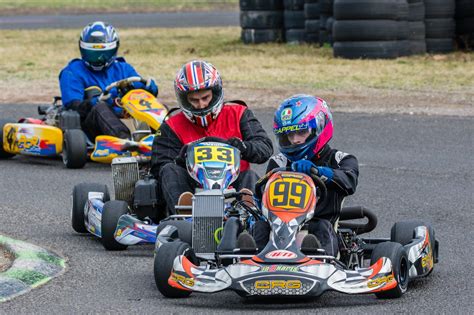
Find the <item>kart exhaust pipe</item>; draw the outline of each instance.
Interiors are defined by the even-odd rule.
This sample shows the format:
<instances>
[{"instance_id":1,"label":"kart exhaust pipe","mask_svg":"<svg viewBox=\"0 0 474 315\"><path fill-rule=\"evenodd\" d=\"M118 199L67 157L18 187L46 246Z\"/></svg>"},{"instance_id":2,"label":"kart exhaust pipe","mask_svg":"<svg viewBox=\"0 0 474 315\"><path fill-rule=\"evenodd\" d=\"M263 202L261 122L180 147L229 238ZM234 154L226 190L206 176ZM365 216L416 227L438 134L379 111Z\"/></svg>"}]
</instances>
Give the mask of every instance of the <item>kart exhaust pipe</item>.
<instances>
[{"instance_id":1,"label":"kart exhaust pipe","mask_svg":"<svg viewBox=\"0 0 474 315\"><path fill-rule=\"evenodd\" d=\"M345 228L352 229L356 234L360 234L367 233L371 231L376 228L377 222L377 218L375 214L370 210L364 207L360 206L353 207L345 207L341 209L339 221L339 228ZM367 223L345 222L340 222L342 221L355 220L358 219L367 219Z\"/></svg>"}]
</instances>

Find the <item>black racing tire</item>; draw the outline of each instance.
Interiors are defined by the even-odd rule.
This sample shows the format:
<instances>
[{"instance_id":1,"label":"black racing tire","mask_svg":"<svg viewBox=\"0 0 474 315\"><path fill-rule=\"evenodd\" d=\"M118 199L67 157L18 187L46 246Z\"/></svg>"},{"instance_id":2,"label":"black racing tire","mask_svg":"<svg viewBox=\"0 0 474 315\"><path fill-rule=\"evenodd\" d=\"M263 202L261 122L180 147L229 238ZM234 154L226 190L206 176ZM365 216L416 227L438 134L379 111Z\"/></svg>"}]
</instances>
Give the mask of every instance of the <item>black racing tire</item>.
<instances>
[{"instance_id":1,"label":"black racing tire","mask_svg":"<svg viewBox=\"0 0 474 315\"><path fill-rule=\"evenodd\" d=\"M305 21L305 31L308 33L319 33L320 28L320 24L319 20L315 20L307 19ZM318 36L319 38L319 35Z\"/></svg>"},{"instance_id":2,"label":"black racing tire","mask_svg":"<svg viewBox=\"0 0 474 315\"><path fill-rule=\"evenodd\" d=\"M128 205L125 201L119 200L112 200L105 203L102 213L101 226L101 240L103 245L106 250L115 251L125 250L129 246L121 244L116 241L114 236L117 225L120 217L123 215L128 213Z\"/></svg>"},{"instance_id":3,"label":"black racing tire","mask_svg":"<svg viewBox=\"0 0 474 315\"><path fill-rule=\"evenodd\" d=\"M408 21L423 21L425 17L425 6L423 2L418 2L416 3L409 3L409 10L408 17Z\"/></svg>"},{"instance_id":4,"label":"black racing tire","mask_svg":"<svg viewBox=\"0 0 474 315\"><path fill-rule=\"evenodd\" d=\"M283 8L283 2L280 0L241 0L239 1L240 9L243 10L282 10Z\"/></svg>"},{"instance_id":5,"label":"black racing tire","mask_svg":"<svg viewBox=\"0 0 474 315\"><path fill-rule=\"evenodd\" d=\"M401 30L403 27L408 35L408 23L401 25L399 21L392 20L337 20L333 24L333 33L332 33L334 41L387 41L399 39Z\"/></svg>"},{"instance_id":6,"label":"black racing tire","mask_svg":"<svg viewBox=\"0 0 474 315\"><path fill-rule=\"evenodd\" d=\"M306 34L305 29L286 29L285 32L285 39L287 43L292 44L297 44L304 43L306 40Z\"/></svg>"},{"instance_id":7,"label":"black racing tire","mask_svg":"<svg viewBox=\"0 0 474 315\"><path fill-rule=\"evenodd\" d=\"M305 0L283 0L283 4L284 10L288 10L295 11L304 10Z\"/></svg>"},{"instance_id":8,"label":"black racing tire","mask_svg":"<svg viewBox=\"0 0 474 315\"><path fill-rule=\"evenodd\" d=\"M459 34L473 34L474 32L474 14L473 16L460 19L456 20L456 33Z\"/></svg>"},{"instance_id":9,"label":"black racing tire","mask_svg":"<svg viewBox=\"0 0 474 315\"><path fill-rule=\"evenodd\" d=\"M372 59L387 59L394 58L398 57L399 49L399 41L361 41L339 42L336 41L333 46L333 52L335 57L339 57L351 59L357 59L361 58Z\"/></svg>"},{"instance_id":10,"label":"black racing tire","mask_svg":"<svg viewBox=\"0 0 474 315\"><path fill-rule=\"evenodd\" d=\"M401 13L400 2L395 0L335 0L334 5L334 18L337 20L364 20L368 19L393 20L398 19Z\"/></svg>"},{"instance_id":11,"label":"black racing tire","mask_svg":"<svg viewBox=\"0 0 474 315\"><path fill-rule=\"evenodd\" d=\"M5 151L3 148L3 132L4 126L8 123L14 123L14 121L13 120L5 119L0 119L0 159L6 159L11 158L16 155Z\"/></svg>"},{"instance_id":12,"label":"black racing tire","mask_svg":"<svg viewBox=\"0 0 474 315\"><path fill-rule=\"evenodd\" d=\"M455 7L455 15L456 19L462 18L473 17L474 17L474 6L472 0L456 0Z\"/></svg>"},{"instance_id":13,"label":"black racing tire","mask_svg":"<svg viewBox=\"0 0 474 315\"><path fill-rule=\"evenodd\" d=\"M455 11L455 0L424 0L425 8L425 18L431 19L436 18L453 18Z\"/></svg>"},{"instance_id":14,"label":"black racing tire","mask_svg":"<svg viewBox=\"0 0 474 315\"><path fill-rule=\"evenodd\" d=\"M174 241L172 242L165 243L156 250L154 258L154 269L153 267L155 282L156 286L162 295L168 298L183 298L188 297L191 293L191 291L185 291L172 287L167 283L173 269L173 265L175 258L183 254L194 263L196 263L196 259L193 251L189 244L181 241Z\"/></svg>"},{"instance_id":15,"label":"black racing tire","mask_svg":"<svg viewBox=\"0 0 474 315\"><path fill-rule=\"evenodd\" d=\"M171 220L167 221L162 221L158 226L156 231L157 235L167 226L171 225L176 227L178 231L178 236L180 240L190 245L192 245L192 223L188 221L184 220Z\"/></svg>"},{"instance_id":16,"label":"black racing tire","mask_svg":"<svg viewBox=\"0 0 474 315\"><path fill-rule=\"evenodd\" d=\"M425 19L425 30L426 38L453 38L455 33L455 20L451 18L446 19Z\"/></svg>"},{"instance_id":17,"label":"black racing tire","mask_svg":"<svg viewBox=\"0 0 474 315\"><path fill-rule=\"evenodd\" d=\"M240 11L240 24L242 28L247 29L274 29L283 27L283 15L282 11Z\"/></svg>"},{"instance_id":18,"label":"black racing tire","mask_svg":"<svg viewBox=\"0 0 474 315\"><path fill-rule=\"evenodd\" d=\"M312 44L319 44L319 31L317 32L306 32L306 42Z\"/></svg>"},{"instance_id":19,"label":"black racing tire","mask_svg":"<svg viewBox=\"0 0 474 315\"><path fill-rule=\"evenodd\" d=\"M301 10L297 11L293 11L285 10L283 19L284 23L284 28L287 29L303 29L305 26L305 22L304 11Z\"/></svg>"},{"instance_id":20,"label":"black racing tire","mask_svg":"<svg viewBox=\"0 0 474 315\"><path fill-rule=\"evenodd\" d=\"M426 42L427 52L430 53L449 53L454 51L455 47L453 38L426 38Z\"/></svg>"},{"instance_id":21,"label":"black racing tire","mask_svg":"<svg viewBox=\"0 0 474 315\"><path fill-rule=\"evenodd\" d=\"M425 36L425 23L422 21L415 21L411 22L408 22L408 39L413 41L414 40L423 40L424 42Z\"/></svg>"},{"instance_id":22,"label":"black racing tire","mask_svg":"<svg viewBox=\"0 0 474 315\"><path fill-rule=\"evenodd\" d=\"M320 13L320 6L318 2L314 3L310 3L306 2L304 6L304 10L305 18L308 19L319 19Z\"/></svg>"},{"instance_id":23,"label":"black racing tire","mask_svg":"<svg viewBox=\"0 0 474 315\"><path fill-rule=\"evenodd\" d=\"M376 292L375 295L379 298L399 298L407 291L409 279L409 264L408 255L404 247L400 243L392 242L384 242L376 245L371 255L371 265L377 262L380 258L385 257L389 258L392 263L394 277L398 284L393 288L386 291Z\"/></svg>"},{"instance_id":24,"label":"black racing tire","mask_svg":"<svg viewBox=\"0 0 474 315\"><path fill-rule=\"evenodd\" d=\"M414 239L415 233L415 228L419 226L426 226L428 229L429 236L431 248L433 252L433 257L437 257L437 253L435 253L436 248L435 247L436 242L434 229L431 224L425 222L421 220L408 220L404 221L397 222L392 226L391 231L391 238L390 236L391 241L399 243L404 246L410 243Z\"/></svg>"},{"instance_id":25,"label":"black racing tire","mask_svg":"<svg viewBox=\"0 0 474 315\"><path fill-rule=\"evenodd\" d=\"M423 40L408 40L409 52L410 55L426 54L426 42L423 38Z\"/></svg>"},{"instance_id":26,"label":"black racing tire","mask_svg":"<svg viewBox=\"0 0 474 315\"><path fill-rule=\"evenodd\" d=\"M74 186L72 194L72 200L71 221L72 227L76 232L81 233L86 233L88 232L85 226L85 219L84 208L87 201L89 192L100 192L104 194L103 201L106 202L110 200L110 196L107 185L96 183L81 183Z\"/></svg>"},{"instance_id":27,"label":"black racing tire","mask_svg":"<svg viewBox=\"0 0 474 315\"><path fill-rule=\"evenodd\" d=\"M87 161L88 156L87 153L87 142L85 133L79 129L69 129L64 132L63 137L63 145L62 156L63 162L66 167L70 169L76 169L83 168Z\"/></svg>"},{"instance_id":28,"label":"black racing tire","mask_svg":"<svg viewBox=\"0 0 474 315\"><path fill-rule=\"evenodd\" d=\"M319 0L321 14L326 15L332 16L333 14L333 12L334 0Z\"/></svg>"},{"instance_id":29,"label":"black racing tire","mask_svg":"<svg viewBox=\"0 0 474 315\"><path fill-rule=\"evenodd\" d=\"M283 33L282 29L242 29L241 34L241 39L243 43L248 44L256 44L274 42L283 42Z\"/></svg>"}]
</instances>

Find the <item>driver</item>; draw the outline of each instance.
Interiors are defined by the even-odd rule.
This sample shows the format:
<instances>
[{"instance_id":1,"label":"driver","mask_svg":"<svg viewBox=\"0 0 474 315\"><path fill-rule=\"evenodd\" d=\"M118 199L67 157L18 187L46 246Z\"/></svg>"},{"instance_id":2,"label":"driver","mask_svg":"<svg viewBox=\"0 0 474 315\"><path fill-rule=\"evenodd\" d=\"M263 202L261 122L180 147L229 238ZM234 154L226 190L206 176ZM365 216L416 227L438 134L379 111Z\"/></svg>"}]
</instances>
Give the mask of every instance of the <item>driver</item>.
<instances>
[{"instance_id":1,"label":"driver","mask_svg":"<svg viewBox=\"0 0 474 315\"><path fill-rule=\"evenodd\" d=\"M239 149L242 157L239 176L233 185L236 190L247 188L253 191L258 174L251 170L249 163L265 163L273 153L272 143L262 126L253 113L243 101L224 102L224 95L221 77L216 68L211 64L204 61L196 60L184 64L178 72L174 83L176 96L180 110L174 112L160 127L154 139L152 153L151 172L159 182L159 192L167 206L167 214L175 214L175 205L177 205L181 195L182 200L196 189L196 183L188 174L185 167L175 163L175 159L179 154L183 146L205 137L217 137L225 139L227 143Z\"/></svg>"},{"instance_id":2,"label":"driver","mask_svg":"<svg viewBox=\"0 0 474 315\"><path fill-rule=\"evenodd\" d=\"M99 96L109 84L126 78L139 75L134 68L121 57L116 57L120 41L117 33L113 26L99 21L87 25L82 31L79 41L79 47L82 59L74 59L59 73L59 82L64 109L72 109L78 111L81 117L81 126L91 140L100 135L109 135L121 138L130 138L130 131L120 120L123 110L115 104L115 99L119 96L119 92L115 87L110 91L109 98L104 102L98 101ZM145 88L154 95L158 95L158 88L154 80L150 79L146 85L139 82L133 82L133 88Z\"/></svg>"},{"instance_id":3,"label":"driver","mask_svg":"<svg viewBox=\"0 0 474 315\"><path fill-rule=\"evenodd\" d=\"M356 156L331 148L328 143L333 136L333 122L331 113L325 101L320 98L300 94L291 97L283 101L275 112L273 129L281 153L271 157L267 167L267 172L279 167L290 167L294 171L309 174L312 167L317 168L317 174L326 183L328 203L320 212L316 213L309 223L309 237L303 240L303 246L306 241L325 250L328 255L336 256L338 252L338 241L334 227L339 218L342 205L345 197L354 193L357 185L359 171ZM269 233L268 223L253 233L259 249L267 244ZM311 242L312 235L317 237Z\"/></svg>"}]
</instances>

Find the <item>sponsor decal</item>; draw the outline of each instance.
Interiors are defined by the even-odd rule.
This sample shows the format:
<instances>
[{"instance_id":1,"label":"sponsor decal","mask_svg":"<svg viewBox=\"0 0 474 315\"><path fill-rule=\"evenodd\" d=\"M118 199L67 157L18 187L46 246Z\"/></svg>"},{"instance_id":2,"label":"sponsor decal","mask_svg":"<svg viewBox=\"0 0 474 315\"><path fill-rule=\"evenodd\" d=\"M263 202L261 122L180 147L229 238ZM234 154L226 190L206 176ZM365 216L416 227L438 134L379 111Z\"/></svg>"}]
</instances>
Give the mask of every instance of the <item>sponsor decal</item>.
<instances>
[{"instance_id":1,"label":"sponsor decal","mask_svg":"<svg viewBox=\"0 0 474 315\"><path fill-rule=\"evenodd\" d=\"M282 265L271 265L269 266L263 266L261 270L259 271L264 272L277 272L281 271L288 272L299 272L299 271L298 267L294 266Z\"/></svg>"},{"instance_id":2,"label":"sponsor decal","mask_svg":"<svg viewBox=\"0 0 474 315\"><path fill-rule=\"evenodd\" d=\"M102 49L106 48L106 46L102 44L96 44L92 45L92 48L95 49Z\"/></svg>"},{"instance_id":3,"label":"sponsor decal","mask_svg":"<svg viewBox=\"0 0 474 315\"><path fill-rule=\"evenodd\" d=\"M270 290L275 288L288 289L298 289L302 288L302 284L300 280L259 280L254 282L254 288L257 289Z\"/></svg>"},{"instance_id":4,"label":"sponsor decal","mask_svg":"<svg viewBox=\"0 0 474 315\"><path fill-rule=\"evenodd\" d=\"M288 109L283 110L281 114L281 118L283 121L290 120L292 115L292 111L291 108L286 108Z\"/></svg>"},{"instance_id":5,"label":"sponsor decal","mask_svg":"<svg viewBox=\"0 0 474 315\"><path fill-rule=\"evenodd\" d=\"M265 257L271 259L293 259L297 257L297 254L287 250L275 250L266 254Z\"/></svg>"},{"instance_id":6,"label":"sponsor decal","mask_svg":"<svg viewBox=\"0 0 474 315\"><path fill-rule=\"evenodd\" d=\"M347 156L348 156L348 154L340 151L337 151L335 155L335 159L338 165L341 161L341 160Z\"/></svg>"},{"instance_id":7,"label":"sponsor decal","mask_svg":"<svg viewBox=\"0 0 474 315\"><path fill-rule=\"evenodd\" d=\"M393 275L387 275L389 276L384 276L374 279L369 280L367 284L368 287L371 288L380 286L380 285L388 283L394 279Z\"/></svg>"},{"instance_id":8,"label":"sponsor decal","mask_svg":"<svg viewBox=\"0 0 474 315\"><path fill-rule=\"evenodd\" d=\"M432 252L433 251L429 250L426 256L422 257L421 264L423 268L426 268L431 269L433 266L433 257Z\"/></svg>"},{"instance_id":9,"label":"sponsor decal","mask_svg":"<svg viewBox=\"0 0 474 315\"><path fill-rule=\"evenodd\" d=\"M194 279L185 277L181 275L177 274L173 272L172 274L171 272L171 279L174 281L182 284L189 287L193 287L194 285Z\"/></svg>"},{"instance_id":10,"label":"sponsor decal","mask_svg":"<svg viewBox=\"0 0 474 315\"><path fill-rule=\"evenodd\" d=\"M96 156L108 156L110 152L109 149L98 149L100 150L96 150L94 154Z\"/></svg>"},{"instance_id":11,"label":"sponsor decal","mask_svg":"<svg viewBox=\"0 0 474 315\"><path fill-rule=\"evenodd\" d=\"M306 123L302 123L302 124L286 126L281 127L275 130L274 131L275 134L279 134L291 132L308 129L308 124Z\"/></svg>"}]
</instances>

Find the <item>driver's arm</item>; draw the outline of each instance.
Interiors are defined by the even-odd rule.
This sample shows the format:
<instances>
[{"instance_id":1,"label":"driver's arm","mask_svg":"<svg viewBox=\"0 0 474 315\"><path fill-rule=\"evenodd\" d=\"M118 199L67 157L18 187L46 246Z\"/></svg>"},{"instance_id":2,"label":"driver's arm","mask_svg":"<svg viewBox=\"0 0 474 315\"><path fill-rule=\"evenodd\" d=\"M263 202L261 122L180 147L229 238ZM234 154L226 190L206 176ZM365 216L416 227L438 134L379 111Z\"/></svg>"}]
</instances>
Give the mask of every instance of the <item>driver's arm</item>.
<instances>
[{"instance_id":1,"label":"driver's arm","mask_svg":"<svg viewBox=\"0 0 474 315\"><path fill-rule=\"evenodd\" d=\"M347 195L351 195L355 193L358 182L359 169L358 162L357 158L352 155L346 155L341 159L335 158L339 154L346 154L339 151L332 157L331 162L334 174L331 182L327 184L328 189L333 186L344 194Z\"/></svg>"},{"instance_id":2,"label":"driver's arm","mask_svg":"<svg viewBox=\"0 0 474 315\"><path fill-rule=\"evenodd\" d=\"M155 136L153 143L152 149L151 168L151 172L155 178L158 178L159 172L164 165L168 163L174 163L174 160L178 155L183 145L179 139L165 121L160 127Z\"/></svg>"},{"instance_id":3,"label":"driver's arm","mask_svg":"<svg viewBox=\"0 0 474 315\"><path fill-rule=\"evenodd\" d=\"M243 114L240 121L240 128L243 140L247 148L242 156L243 159L249 162L260 164L265 163L270 158L273 153L273 147L272 142L263 128L261 124L250 109L246 109Z\"/></svg>"}]
</instances>

